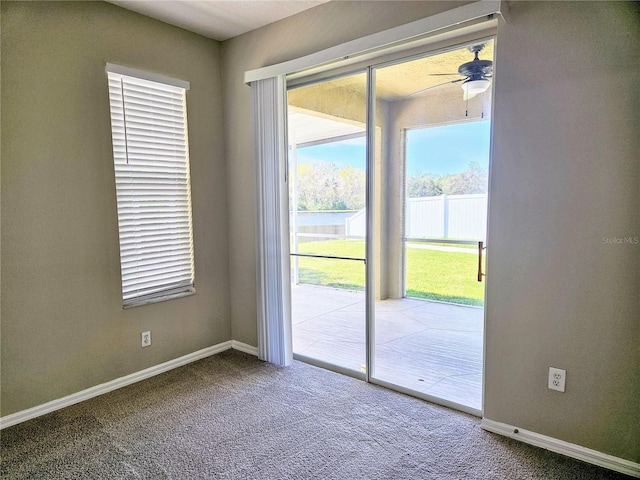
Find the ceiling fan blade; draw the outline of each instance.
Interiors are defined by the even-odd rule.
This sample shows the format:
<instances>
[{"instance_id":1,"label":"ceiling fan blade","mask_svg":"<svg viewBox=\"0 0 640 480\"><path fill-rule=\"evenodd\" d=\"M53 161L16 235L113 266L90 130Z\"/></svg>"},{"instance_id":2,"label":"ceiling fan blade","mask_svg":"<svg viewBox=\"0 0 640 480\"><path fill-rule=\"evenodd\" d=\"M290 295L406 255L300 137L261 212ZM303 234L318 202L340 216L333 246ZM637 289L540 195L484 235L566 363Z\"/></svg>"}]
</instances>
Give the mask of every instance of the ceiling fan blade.
<instances>
[{"instance_id":1,"label":"ceiling fan blade","mask_svg":"<svg viewBox=\"0 0 640 480\"><path fill-rule=\"evenodd\" d=\"M419 90L408 95L409 96L414 96L432 89L443 86L449 84L457 83L465 80L465 78L460 78L462 79L458 79L431 86L424 89Z\"/></svg>"}]
</instances>

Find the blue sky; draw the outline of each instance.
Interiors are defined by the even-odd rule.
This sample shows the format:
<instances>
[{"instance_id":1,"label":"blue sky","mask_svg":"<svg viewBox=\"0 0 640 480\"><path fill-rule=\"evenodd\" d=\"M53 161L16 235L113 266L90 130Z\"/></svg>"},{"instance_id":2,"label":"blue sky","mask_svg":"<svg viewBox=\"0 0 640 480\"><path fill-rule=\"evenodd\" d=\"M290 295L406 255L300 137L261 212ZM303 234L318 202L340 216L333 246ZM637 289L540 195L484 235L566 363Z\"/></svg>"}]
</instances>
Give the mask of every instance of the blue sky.
<instances>
[{"instance_id":1,"label":"blue sky","mask_svg":"<svg viewBox=\"0 0 640 480\"><path fill-rule=\"evenodd\" d=\"M410 177L419 171L423 173L446 174L453 174L466 170L470 162L475 161L479 163L481 167L488 169L489 159L489 135L490 121L486 120L478 122L471 122L419 129L407 131L407 172ZM298 149L298 163L304 163L322 161L332 161L340 166L347 165L364 169L366 161L365 154L365 137L361 138Z\"/></svg>"},{"instance_id":2,"label":"blue sky","mask_svg":"<svg viewBox=\"0 0 640 480\"><path fill-rule=\"evenodd\" d=\"M358 168L365 169L366 163L366 139L364 137L354 139L301 148L297 150L299 164L321 161L329 161L338 164L339 166L348 165Z\"/></svg>"}]
</instances>

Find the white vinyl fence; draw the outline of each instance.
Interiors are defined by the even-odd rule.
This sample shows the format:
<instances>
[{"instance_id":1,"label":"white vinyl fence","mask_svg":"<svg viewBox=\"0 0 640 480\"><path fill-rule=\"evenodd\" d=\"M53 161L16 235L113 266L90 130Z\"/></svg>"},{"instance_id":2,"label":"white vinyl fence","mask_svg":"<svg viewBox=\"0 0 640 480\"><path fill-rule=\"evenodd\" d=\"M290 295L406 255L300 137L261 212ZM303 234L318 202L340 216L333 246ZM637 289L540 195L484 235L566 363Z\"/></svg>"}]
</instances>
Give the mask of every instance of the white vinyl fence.
<instances>
[{"instance_id":1,"label":"white vinyl fence","mask_svg":"<svg viewBox=\"0 0 640 480\"><path fill-rule=\"evenodd\" d=\"M345 234L347 238L360 237L364 238L366 234L366 208L361 210L345 220Z\"/></svg>"},{"instance_id":2,"label":"white vinyl fence","mask_svg":"<svg viewBox=\"0 0 640 480\"><path fill-rule=\"evenodd\" d=\"M486 240L487 208L487 194L470 194L468 195L445 195L407 199L405 225L405 238L444 238L476 240ZM345 220L346 237L365 236L366 210L362 210Z\"/></svg>"}]
</instances>

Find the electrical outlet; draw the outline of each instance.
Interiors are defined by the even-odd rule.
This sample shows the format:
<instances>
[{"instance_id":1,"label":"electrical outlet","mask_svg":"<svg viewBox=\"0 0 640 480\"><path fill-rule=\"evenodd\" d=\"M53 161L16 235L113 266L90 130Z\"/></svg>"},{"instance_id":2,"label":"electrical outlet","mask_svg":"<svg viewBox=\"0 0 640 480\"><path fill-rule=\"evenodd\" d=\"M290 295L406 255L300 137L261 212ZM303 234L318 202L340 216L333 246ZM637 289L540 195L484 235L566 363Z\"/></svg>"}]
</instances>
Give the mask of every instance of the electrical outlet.
<instances>
[{"instance_id":1,"label":"electrical outlet","mask_svg":"<svg viewBox=\"0 0 640 480\"><path fill-rule=\"evenodd\" d=\"M141 332L141 346L144 347L151 346L151 331Z\"/></svg>"},{"instance_id":2,"label":"electrical outlet","mask_svg":"<svg viewBox=\"0 0 640 480\"><path fill-rule=\"evenodd\" d=\"M566 370L564 370L552 367L549 367L549 373L548 388L554 390L565 392Z\"/></svg>"}]
</instances>

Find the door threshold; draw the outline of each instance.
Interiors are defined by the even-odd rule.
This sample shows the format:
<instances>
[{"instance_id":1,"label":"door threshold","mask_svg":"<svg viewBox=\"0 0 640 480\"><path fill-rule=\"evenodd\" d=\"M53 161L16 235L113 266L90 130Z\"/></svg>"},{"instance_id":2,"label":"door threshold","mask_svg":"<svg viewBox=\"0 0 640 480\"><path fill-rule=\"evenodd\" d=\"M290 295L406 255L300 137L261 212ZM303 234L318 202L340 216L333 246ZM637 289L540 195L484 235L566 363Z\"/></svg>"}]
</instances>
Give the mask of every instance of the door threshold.
<instances>
[{"instance_id":1,"label":"door threshold","mask_svg":"<svg viewBox=\"0 0 640 480\"><path fill-rule=\"evenodd\" d=\"M317 359L300 354L294 353L293 356L294 360L296 360L321 368L332 371L337 373L355 378L359 380L366 381L366 373L358 370L354 370Z\"/></svg>"},{"instance_id":2,"label":"door threshold","mask_svg":"<svg viewBox=\"0 0 640 480\"><path fill-rule=\"evenodd\" d=\"M430 395L381 380L374 378L370 378L369 383L432 403L437 405L455 410L480 418L484 415L482 411L465 405ZM364 372L343 367L300 354L293 353L293 358L298 361L354 378L363 381L367 382L366 375Z\"/></svg>"}]
</instances>

